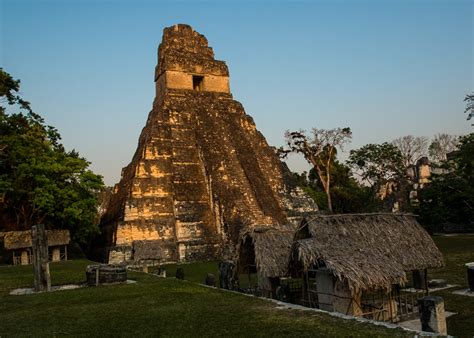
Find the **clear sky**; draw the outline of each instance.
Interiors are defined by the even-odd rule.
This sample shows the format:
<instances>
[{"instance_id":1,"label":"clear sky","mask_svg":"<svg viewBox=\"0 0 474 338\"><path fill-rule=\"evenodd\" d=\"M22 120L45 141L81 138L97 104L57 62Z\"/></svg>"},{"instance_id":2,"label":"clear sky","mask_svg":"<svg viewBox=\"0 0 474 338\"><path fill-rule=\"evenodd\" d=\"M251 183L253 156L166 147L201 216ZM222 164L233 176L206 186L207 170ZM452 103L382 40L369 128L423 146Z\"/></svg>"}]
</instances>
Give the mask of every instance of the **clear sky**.
<instances>
[{"instance_id":1,"label":"clear sky","mask_svg":"<svg viewBox=\"0 0 474 338\"><path fill-rule=\"evenodd\" d=\"M92 169L105 177L105 182L111 186L119 180L121 168L130 162L154 98L154 69L163 27L185 22L207 37L218 59L226 61L229 67L234 98L242 103L270 144L281 146L285 129L352 127L353 140L348 149L356 148L368 143L379 143L409 134L432 137L435 133L464 134L473 130L465 119L463 97L473 89L474 2L469 0L287 1L67 1L17 1L0 0L0 66L22 81L22 96L32 103L33 109L45 117L47 123L59 128L66 148L77 150L92 163ZM304 160L292 158L289 163L294 170L305 169Z\"/></svg>"}]
</instances>

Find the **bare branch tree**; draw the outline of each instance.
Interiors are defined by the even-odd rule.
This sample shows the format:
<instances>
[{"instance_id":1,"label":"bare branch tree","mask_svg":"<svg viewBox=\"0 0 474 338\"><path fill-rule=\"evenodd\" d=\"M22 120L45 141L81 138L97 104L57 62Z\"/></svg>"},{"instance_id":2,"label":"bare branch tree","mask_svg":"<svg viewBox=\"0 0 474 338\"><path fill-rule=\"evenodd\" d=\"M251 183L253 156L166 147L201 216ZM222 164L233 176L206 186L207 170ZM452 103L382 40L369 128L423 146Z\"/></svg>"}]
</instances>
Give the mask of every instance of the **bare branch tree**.
<instances>
[{"instance_id":1,"label":"bare branch tree","mask_svg":"<svg viewBox=\"0 0 474 338\"><path fill-rule=\"evenodd\" d=\"M350 128L337 128L328 130L313 128L311 132L311 136L307 136L305 131L302 130L295 132L286 131L285 138L289 149L280 149L279 154L284 157L291 152L301 153L305 158L314 168L317 173L327 197L329 211L333 213L332 201L330 192L331 184L331 166L334 160L338 148L342 150L343 145L349 142L352 137L352 133Z\"/></svg>"},{"instance_id":2,"label":"bare branch tree","mask_svg":"<svg viewBox=\"0 0 474 338\"><path fill-rule=\"evenodd\" d=\"M457 136L443 133L435 135L435 136L429 147L429 155L431 160L438 163L447 160L447 154L457 149L459 141Z\"/></svg>"},{"instance_id":3,"label":"bare branch tree","mask_svg":"<svg viewBox=\"0 0 474 338\"><path fill-rule=\"evenodd\" d=\"M399 148L399 149L402 154L405 167L410 167L408 166L413 165L421 158L428 155L428 138L424 137L416 137L412 135L408 135L396 139L392 141L392 144Z\"/></svg>"}]
</instances>

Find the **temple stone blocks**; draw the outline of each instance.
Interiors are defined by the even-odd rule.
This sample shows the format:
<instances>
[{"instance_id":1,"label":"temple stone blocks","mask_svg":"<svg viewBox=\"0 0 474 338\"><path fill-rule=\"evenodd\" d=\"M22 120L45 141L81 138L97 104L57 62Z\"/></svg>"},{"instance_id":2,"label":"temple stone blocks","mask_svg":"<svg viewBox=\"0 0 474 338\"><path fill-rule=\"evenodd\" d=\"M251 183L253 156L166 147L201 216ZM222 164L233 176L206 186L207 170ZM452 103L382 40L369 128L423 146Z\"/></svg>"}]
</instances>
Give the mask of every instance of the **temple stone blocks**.
<instances>
[{"instance_id":1,"label":"temple stone blocks","mask_svg":"<svg viewBox=\"0 0 474 338\"><path fill-rule=\"evenodd\" d=\"M174 182L191 182L196 180L200 180L204 183L204 177L203 172L201 168L201 164L189 163L191 164L186 164L174 165L174 169L173 178Z\"/></svg>"},{"instance_id":2,"label":"temple stone blocks","mask_svg":"<svg viewBox=\"0 0 474 338\"><path fill-rule=\"evenodd\" d=\"M176 244L169 249L168 259L190 260L215 258L228 235L224 232L242 226L243 219L248 226L288 222L286 212L292 209L291 197L287 191L277 156L257 130L253 119L245 113L243 106L232 98L229 87L229 73L225 62L214 59L214 54L205 37L186 25L176 25L164 29L163 38L158 50L158 64L155 70L156 96L131 163L125 168L101 223L103 228L112 230L105 246L109 250L109 260L128 259L132 240L168 240ZM226 231L222 226L222 218L226 219Z\"/></svg>"},{"instance_id":3,"label":"temple stone blocks","mask_svg":"<svg viewBox=\"0 0 474 338\"><path fill-rule=\"evenodd\" d=\"M158 232L152 228L149 229L135 225L128 225L124 224L118 226L116 233L116 244L118 245L123 244L127 244L132 243L133 240L154 240L159 239Z\"/></svg>"},{"instance_id":4,"label":"temple stone blocks","mask_svg":"<svg viewBox=\"0 0 474 338\"><path fill-rule=\"evenodd\" d=\"M175 201L175 217L183 222L196 222L202 219L210 218L208 217L210 212L209 205L208 201L181 201L183 202Z\"/></svg>"}]
</instances>

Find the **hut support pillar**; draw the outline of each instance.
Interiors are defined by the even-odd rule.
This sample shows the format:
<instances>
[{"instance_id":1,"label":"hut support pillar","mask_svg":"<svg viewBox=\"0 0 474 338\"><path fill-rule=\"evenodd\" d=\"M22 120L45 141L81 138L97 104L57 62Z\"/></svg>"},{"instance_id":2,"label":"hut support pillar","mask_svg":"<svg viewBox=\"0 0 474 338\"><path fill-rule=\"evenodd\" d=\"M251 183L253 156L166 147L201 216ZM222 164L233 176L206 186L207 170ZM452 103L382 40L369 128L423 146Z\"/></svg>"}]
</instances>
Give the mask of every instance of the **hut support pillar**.
<instances>
[{"instance_id":1,"label":"hut support pillar","mask_svg":"<svg viewBox=\"0 0 474 338\"><path fill-rule=\"evenodd\" d=\"M427 288L427 273L426 269L424 270L414 270L412 274L413 276L413 286L415 289L426 290Z\"/></svg>"},{"instance_id":2,"label":"hut support pillar","mask_svg":"<svg viewBox=\"0 0 474 338\"><path fill-rule=\"evenodd\" d=\"M46 233L43 223L39 225L33 225L31 230L33 255L34 283L35 287L35 291L50 291L51 286L50 282L50 278L48 256L48 247Z\"/></svg>"},{"instance_id":3,"label":"hut support pillar","mask_svg":"<svg viewBox=\"0 0 474 338\"><path fill-rule=\"evenodd\" d=\"M265 297L271 297L272 293L272 284L270 278L266 277L259 271L257 273L257 277L258 289L263 293L261 294Z\"/></svg>"},{"instance_id":4,"label":"hut support pillar","mask_svg":"<svg viewBox=\"0 0 474 338\"><path fill-rule=\"evenodd\" d=\"M22 250L21 253L20 260L20 264L23 265L28 265L30 263L28 257L28 251L26 250Z\"/></svg>"}]
</instances>

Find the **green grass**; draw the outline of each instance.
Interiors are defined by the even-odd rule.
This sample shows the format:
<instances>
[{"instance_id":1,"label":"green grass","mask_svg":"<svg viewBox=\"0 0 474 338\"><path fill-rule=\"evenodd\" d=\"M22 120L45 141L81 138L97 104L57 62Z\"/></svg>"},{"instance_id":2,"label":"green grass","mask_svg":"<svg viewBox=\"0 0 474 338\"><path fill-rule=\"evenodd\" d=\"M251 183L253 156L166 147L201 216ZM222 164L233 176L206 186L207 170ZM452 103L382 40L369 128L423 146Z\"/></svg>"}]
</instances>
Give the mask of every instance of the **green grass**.
<instances>
[{"instance_id":1,"label":"green grass","mask_svg":"<svg viewBox=\"0 0 474 338\"><path fill-rule=\"evenodd\" d=\"M410 335L400 330L390 330L380 327L335 318L327 315L293 310L280 310L273 303L263 300L203 287L194 283L203 283L208 272L218 276L217 261L182 265L187 281L177 281L171 278L164 279L141 273L129 273L129 278L137 280L136 284L89 288L33 295L11 296L8 292L15 288L32 286L32 266L0 267L0 337L19 336L116 336L326 336L369 336ZM435 236L434 240L444 254L446 267L430 272L430 278L445 278L451 284L460 284L458 289L467 288L466 270L464 263L474 261L474 236ZM445 299L445 309L459 314L448 318L448 333L460 337L474 336L474 298L452 295L453 288L435 293ZM85 279L85 266L91 263L85 260L51 263L52 284L82 283ZM166 265L167 276L174 277L178 265ZM245 283L246 275L241 280Z\"/></svg>"},{"instance_id":2,"label":"green grass","mask_svg":"<svg viewBox=\"0 0 474 338\"><path fill-rule=\"evenodd\" d=\"M218 261L213 261L209 262L201 262L186 264L169 264L162 266L166 269L167 277L175 277L177 268L180 267L184 270L184 279L190 281L198 283L205 283L205 280L208 273L214 274L216 281L216 286L219 286L219 278ZM244 274L240 275L239 282L240 287L245 289L250 286L255 287L257 284L257 277L255 273L250 274L250 282L248 274Z\"/></svg>"},{"instance_id":3,"label":"green grass","mask_svg":"<svg viewBox=\"0 0 474 338\"><path fill-rule=\"evenodd\" d=\"M281 310L274 304L268 301L208 288L190 282L159 278L141 273L130 273L129 278L137 280L137 284L130 284L88 288L31 295L13 296L8 294L10 289L32 286L32 267L0 267L0 337L21 336L48 337L69 335L98 337L117 336L246 336L276 337L283 336L375 336L410 335L402 330L392 330L351 320L342 320L327 315L293 310ZM85 281L84 268L90 262L83 260L50 264L53 285ZM188 276L192 276L191 265L187 265L188 269ZM204 276L198 276L195 281L201 281ZM209 271L201 266L198 270Z\"/></svg>"},{"instance_id":4,"label":"green grass","mask_svg":"<svg viewBox=\"0 0 474 338\"><path fill-rule=\"evenodd\" d=\"M474 235L458 235L454 236L435 236L434 241L443 253L445 261L445 267L434 270L429 270L429 279L438 278L446 279L449 284L456 284L460 286L433 293L444 298L446 311L458 313L447 319L448 331L451 335L462 337L470 337L474 336L474 297L469 297L451 294L454 290L467 288L467 276L465 263L474 261ZM205 263L182 264L178 265L184 269L185 279L196 282L203 283L207 273L213 273L218 276L217 262L207 262ZM176 271L177 265L168 265L167 270L168 276L174 276ZM241 281L241 286L245 288L248 284L246 275L242 275L240 279Z\"/></svg>"},{"instance_id":5,"label":"green grass","mask_svg":"<svg viewBox=\"0 0 474 338\"><path fill-rule=\"evenodd\" d=\"M167 277L175 277L176 271L179 266L184 270L184 275L186 280L191 281L197 283L204 283L206 277L208 273L212 273L216 278L216 284L218 284L219 273L218 268L218 261L212 261L210 262L202 262L187 264L169 264L162 266L166 269Z\"/></svg>"},{"instance_id":6,"label":"green grass","mask_svg":"<svg viewBox=\"0 0 474 338\"><path fill-rule=\"evenodd\" d=\"M443 290L433 294L443 297L445 302L445 309L452 312L456 312L457 314L447 319L448 331L451 335L462 337L470 337L474 336L474 297L470 297L452 294L455 289L467 289L467 275L465 263L474 261L474 236L463 235L457 236L435 236L434 241L443 253L445 261L445 267L435 270L429 270L429 278L442 278L447 280L449 284L458 284L460 287Z\"/></svg>"}]
</instances>

